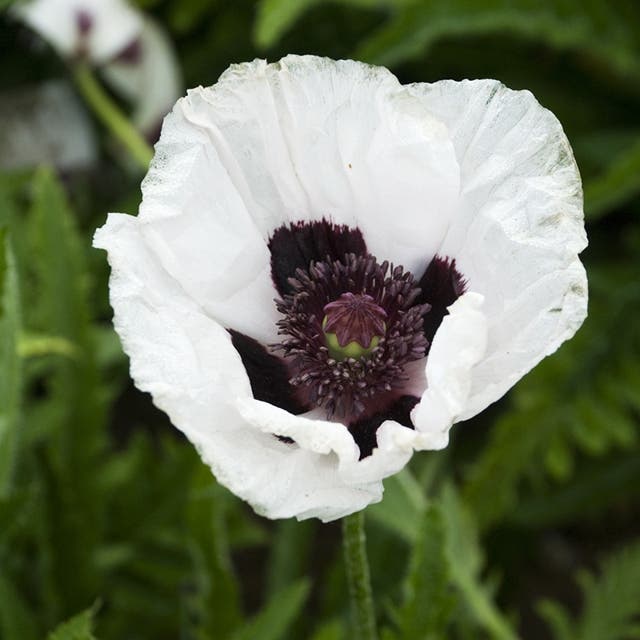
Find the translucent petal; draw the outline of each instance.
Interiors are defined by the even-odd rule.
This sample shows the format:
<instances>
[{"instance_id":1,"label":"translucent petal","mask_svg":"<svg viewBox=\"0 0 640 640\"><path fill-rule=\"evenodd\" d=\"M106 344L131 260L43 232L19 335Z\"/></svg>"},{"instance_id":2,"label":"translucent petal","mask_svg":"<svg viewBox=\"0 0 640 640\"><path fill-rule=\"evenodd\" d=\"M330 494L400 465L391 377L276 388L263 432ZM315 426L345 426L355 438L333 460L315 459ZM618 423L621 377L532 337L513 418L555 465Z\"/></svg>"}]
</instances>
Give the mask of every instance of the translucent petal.
<instances>
[{"instance_id":1,"label":"translucent petal","mask_svg":"<svg viewBox=\"0 0 640 640\"><path fill-rule=\"evenodd\" d=\"M461 170L461 192L458 208L439 251L441 255L455 257L458 267L468 281L468 288L485 296L484 308L489 324L487 353L474 369L469 403L461 418L471 417L499 398L519 379L542 359L575 333L586 315L587 303L586 275L577 255L586 245L583 217L581 181L570 146L560 124L553 114L539 105L529 91L511 91L493 79L411 85L411 93L420 97L433 114L448 126Z\"/></svg>"},{"instance_id":2,"label":"translucent petal","mask_svg":"<svg viewBox=\"0 0 640 640\"><path fill-rule=\"evenodd\" d=\"M381 499L381 482L355 478L349 483L340 475L338 455L331 454L331 447L321 445L322 424L307 420L314 442L304 442L306 447L281 443L265 426L269 419L269 411L261 412L257 425L246 419L240 410L244 405L254 403L247 375L226 331L202 311L160 264L154 250L148 245L138 218L111 213L106 225L96 233L95 246L108 250L111 267L110 297L114 312L114 323L131 363L131 375L139 388L152 394L154 402L195 445L220 482L253 505L257 512L269 517L319 517L325 520L335 519ZM349 434L341 425L326 423L340 435L332 440L348 447ZM352 456L357 458L357 449L351 440Z\"/></svg>"}]
</instances>

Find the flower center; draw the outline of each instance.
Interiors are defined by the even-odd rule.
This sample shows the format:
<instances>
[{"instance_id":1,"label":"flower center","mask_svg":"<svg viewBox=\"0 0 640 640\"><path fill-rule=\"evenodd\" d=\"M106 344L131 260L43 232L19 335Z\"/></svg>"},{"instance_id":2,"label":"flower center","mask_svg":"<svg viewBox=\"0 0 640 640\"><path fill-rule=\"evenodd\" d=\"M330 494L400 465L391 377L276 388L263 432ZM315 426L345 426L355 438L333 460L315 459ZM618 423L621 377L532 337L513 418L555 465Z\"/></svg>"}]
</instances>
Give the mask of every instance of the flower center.
<instances>
[{"instance_id":1,"label":"flower center","mask_svg":"<svg viewBox=\"0 0 640 640\"><path fill-rule=\"evenodd\" d=\"M298 268L294 277L288 280L291 293L276 301L277 310L284 316L277 324L283 339L275 348L284 352L291 376L289 382L297 391L304 403L324 407L329 417L337 415L348 421L367 415L400 396L408 378L403 369L407 363L424 357L428 344L423 328L423 316L431 307L427 304L415 304L421 292L412 275L400 266L392 267L386 261L380 264L370 255L346 254L343 259L311 262L307 270Z\"/></svg>"},{"instance_id":2,"label":"flower center","mask_svg":"<svg viewBox=\"0 0 640 640\"><path fill-rule=\"evenodd\" d=\"M325 315L322 323L322 327L329 352L334 359L340 361L350 358L357 359L370 355L385 334L386 328L385 321L388 315L383 308L376 304L373 297L367 294L356 294L348 292L343 294L336 300L324 306Z\"/></svg>"}]
</instances>

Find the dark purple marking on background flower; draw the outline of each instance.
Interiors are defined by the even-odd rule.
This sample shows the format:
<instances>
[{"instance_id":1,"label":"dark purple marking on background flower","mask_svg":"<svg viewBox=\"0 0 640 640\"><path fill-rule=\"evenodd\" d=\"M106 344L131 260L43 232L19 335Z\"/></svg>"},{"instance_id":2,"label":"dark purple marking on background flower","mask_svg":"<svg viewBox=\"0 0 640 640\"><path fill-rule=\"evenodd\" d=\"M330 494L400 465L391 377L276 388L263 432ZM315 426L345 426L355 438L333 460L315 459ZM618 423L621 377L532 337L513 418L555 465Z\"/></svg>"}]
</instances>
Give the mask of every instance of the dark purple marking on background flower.
<instances>
[{"instance_id":1,"label":"dark purple marking on background flower","mask_svg":"<svg viewBox=\"0 0 640 640\"><path fill-rule=\"evenodd\" d=\"M93 17L89 12L82 9L77 10L75 15L76 23L78 31L81 36L87 36L93 25Z\"/></svg>"},{"instance_id":2,"label":"dark purple marking on background flower","mask_svg":"<svg viewBox=\"0 0 640 640\"><path fill-rule=\"evenodd\" d=\"M295 415L299 415L307 410L303 403L299 401L293 388L289 383L290 376L285 363L282 359L268 352L266 348L257 341L239 332L230 329L232 344L240 356L250 381L252 392L255 399L266 402L279 407Z\"/></svg>"},{"instance_id":3,"label":"dark purple marking on background flower","mask_svg":"<svg viewBox=\"0 0 640 640\"><path fill-rule=\"evenodd\" d=\"M135 65L141 62L142 56L142 44L139 38L136 38L128 44L115 56L114 60L120 63L131 65Z\"/></svg>"},{"instance_id":4,"label":"dark purple marking on background flower","mask_svg":"<svg viewBox=\"0 0 640 640\"><path fill-rule=\"evenodd\" d=\"M431 343L444 317L447 313L447 307L454 303L466 290L467 283L464 277L456 268L456 261L447 257L441 257L436 255L429 264L418 285L422 291L418 299L420 303L427 303L431 305L430 313L424 315L424 334L427 340Z\"/></svg>"},{"instance_id":5,"label":"dark purple marking on background flower","mask_svg":"<svg viewBox=\"0 0 640 640\"><path fill-rule=\"evenodd\" d=\"M281 297L292 292L288 279L294 277L297 269L308 270L311 262L340 260L347 254L365 255L367 251L361 230L331 223L324 219L320 221L292 223L288 226L284 225L275 230L270 239L268 245L271 255L271 273L274 284Z\"/></svg>"}]
</instances>

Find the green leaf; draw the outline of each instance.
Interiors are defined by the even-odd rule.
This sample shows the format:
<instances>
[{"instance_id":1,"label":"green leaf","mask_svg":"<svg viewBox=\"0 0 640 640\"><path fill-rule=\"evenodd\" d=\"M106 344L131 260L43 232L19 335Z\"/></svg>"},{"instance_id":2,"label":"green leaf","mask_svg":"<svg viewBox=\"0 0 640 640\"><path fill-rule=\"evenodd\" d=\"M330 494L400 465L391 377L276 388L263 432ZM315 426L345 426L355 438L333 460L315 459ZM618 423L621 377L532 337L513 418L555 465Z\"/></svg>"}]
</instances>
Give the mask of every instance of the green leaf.
<instances>
[{"instance_id":1,"label":"green leaf","mask_svg":"<svg viewBox=\"0 0 640 640\"><path fill-rule=\"evenodd\" d=\"M384 483L384 497L382 502L370 506L366 512L367 517L372 519L394 532L402 538L411 543L417 539L423 514L426 508L426 501L421 488L407 466L402 471L386 479Z\"/></svg>"},{"instance_id":2,"label":"green leaf","mask_svg":"<svg viewBox=\"0 0 640 640\"><path fill-rule=\"evenodd\" d=\"M22 379L22 367L18 352L18 342L21 325L17 272L8 233L0 227L0 400L0 497L5 497L11 490L16 464L16 458L18 449L19 425Z\"/></svg>"},{"instance_id":3,"label":"green leaf","mask_svg":"<svg viewBox=\"0 0 640 640\"><path fill-rule=\"evenodd\" d=\"M640 193L640 139L614 159L603 174L597 178L586 182L585 187L585 212L590 220L599 218L617 206L623 204Z\"/></svg>"},{"instance_id":4,"label":"green leaf","mask_svg":"<svg viewBox=\"0 0 640 640\"><path fill-rule=\"evenodd\" d=\"M332 620L321 625L319 629L312 635L310 640L346 640L346 629L344 623L340 620Z\"/></svg>"},{"instance_id":5,"label":"green leaf","mask_svg":"<svg viewBox=\"0 0 640 640\"><path fill-rule=\"evenodd\" d=\"M259 0L256 22L254 26L254 43L261 48L267 48L276 44L286 31L290 29L304 14L315 7L336 4L341 4L364 9L382 9L391 10L398 6L410 4L412 0L298 0L294 2L290 0Z\"/></svg>"},{"instance_id":6,"label":"green leaf","mask_svg":"<svg viewBox=\"0 0 640 640\"><path fill-rule=\"evenodd\" d=\"M359 46L353 57L377 64L392 66L425 53L438 40L448 37L500 33L544 43L553 48L575 50L590 54L623 78L640 77L640 65L633 24L637 24L637 9L628 3L612 2L607 5L561 0L553 0L543 3L526 0L507 2L503 0L435 0L427 3L416 0L397 12L389 23Z\"/></svg>"},{"instance_id":7,"label":"green leaf","mask_svg":"<svg viewBox=\"0 0 640 640\"><path fill-rule=\"evenodd\" d=\"M315 529L313 522L309 520L299 522L293 519L288 519L279 522L274 532L269 561L267 591L269 593L275 593L288 586L306 573L306 567L311 547L312 535Z\"/></svg>"},{"instance_id":8,"label":"green leaf","mask_svg":"<svg viewBox=\"0 0 640 640\"><path fill-rule=\"evenodd\" d=\"M25 324L29 333L56 337L75 346L75 357L53 354L46 356L47 368L41 373L47 391L30 402L31 424L42 424L42 430L34 468L38 490L38 554L40 561L43 607L50 619L59 619L83 608L87 602L97 596L100 578L92 561L105 525L105 503L98 498L101 463L105 449L105 398L101 390L91 332L85 245L80 237L63 189L50 170L42 169L35 173L31 186L31 205L21 242L22 270L30 285L25 294Z\"/></svg>"},{"instance_id":9,"label":"green leaf","mask_svg":"<svg viewBox=\"0 0 640 640\"><path fill-rule=\"evenodd\" d=\"M477 530L470 511L464 507L459 497L451 485L443 490L441 506L445 525L446 549L452 580L461 593L461 597L475 620L495 640L516 640L518 636L493 602L489 589L481 582L480 577L483 561Z\"/></svg>"},{"instance_id":10,"label":"green leaf","mask_svg":"<svg viewBox=\"0 0 640 640\"><path fill-rule=\"evenodd\" d=\"M405 599L397 615L400 637L404 640L438 640L446 636L445 632L455 603L455 598L451 589L449 564L446 545L446 533L444 520L440 507L433 503L426 511L422 518L412 553L409 572L405 587Z\"/></svg>"},{"instance_id":11,"label":"green leaf","mask_svg":"<svg viewBox=\"0 0 640 640\"><path fill-rule=\"evenodd\" d=\"M310 582L306 578L276 593L269 601L263 610L233 636L233 640L254 640L258 638L262 640L280 640L290 637L289 632L293 624L301 612L307 600L310 590Z\"/></svg>"},{"instance_id":12,"label":"green leaf","mask_svg":"<svg viewBox=\"0 0 640 640\"><path fill-rule=\"evenodd\" d=\"M627 319L635 316L640 305L640 285L637 278L637 269L626 263L592 267L589 274L591 295L589 316L576 336L553 356L540 363L512 392L512 408L498 419L492 430L488 444L471 467L462 493L484 530L520 503L520 495L534 478L552 477L556 482L565 482L574 472L577 452L581 451L591 456L600 456L617 449L626 449L637 446L640 434L637 425L637 367L629 364L640 359L640 325Z\"/></svg>"},{"instance_id":13,"label":"green leaf","mask_svg":"<svg viewBox=\"0 0 640 640\"><path fill-rule=\"evenodd\" d=\"M39 640L42 636L38 630L36 613L26 602L13 584L3 574L2 568L0 566L0 637L4 640Z\"/></svg>"},{"instance_id":14,"label":"green leaf","mask_svg":"<svg viewBox=\"0 0 640 640\"><path fill-rule=\"evenodd\" d=\"M197 618L196 632L199 637L214 640L227 638L240 626L242 617L240 608L239 589L231 562L227 537L226 518L226 507L229 497L223 488L217 484L208 467L199 463L194 476L188 509L189 525L196 591L191 603Z\"/></svg>"},{"instance_id":15,"label":"green leaf","mask_svg":"<svg viewBox=\"0 0 640 640\"><path fill-rule=\"evenodd\" d=\"M556 603L542 602L539 608L540 612L549 623L557 640L628 640L638 637L637 617L640 616L640 541L611 555L603 564L599 577L586 573L579 576L584 598L581 616L576 620L571 620L570 615Z\"/></svg>"},{"instance_id":16,"label":"green leaf","mask_svg":"<svg viewBox=\"0 0 640 640\"><path fill-rule=\"evenodd\" d=\"M290 0L261 0L258 5L257 17L255 25L254 39L258 47L266 48L274 44L289 27L311 7L321 4L324 0L298 0L294 2Z\"/></svg>"},{"instance_id":17,"label":"green leaf","mask_svg":"<svg viewBox=\"0 0 640 640\"><path fill-rule=\"evenodd\" d=\"M47 640L97 640L93 633L94 619L97 609L96 605L76 615L60 625L47 636Z\"/></svg>"}]
</instances>

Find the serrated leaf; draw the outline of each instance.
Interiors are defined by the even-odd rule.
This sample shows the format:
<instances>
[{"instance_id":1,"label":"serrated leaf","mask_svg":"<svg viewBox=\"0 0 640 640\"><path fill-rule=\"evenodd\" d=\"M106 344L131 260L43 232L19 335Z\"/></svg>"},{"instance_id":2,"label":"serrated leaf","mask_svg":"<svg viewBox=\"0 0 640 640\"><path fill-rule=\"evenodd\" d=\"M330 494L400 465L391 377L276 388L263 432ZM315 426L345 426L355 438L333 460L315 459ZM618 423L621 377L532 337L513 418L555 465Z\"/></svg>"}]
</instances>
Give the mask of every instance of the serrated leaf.
<instances>
[{"instance_id":1,"label":"serrated leaf","mask_svg":"<svg viewBox=\"0 0 640 640\"><path fill-rule=\"evenodd\" d=\"M275 594L269 601L263 610L233 636L233 640L254 640L258 638L262 640L283 640L289 637L288 632L305 605L310 589L310 583L307 579L303 579Z\"/></svg>"},{"instance_id":2,"label":"serrated leaf","mask_svg":"<svg viewBox=\"0 0 640 640\"><path fill-rule=\"evenodd\" d=\"M47 636L47 640L97 640L93 633L94 619L96 612L96 606L95 606L76 615L60 625Z\"/></svg>"},{"instance_id":3,"label":"serrated leaf","mask_svg":"<svg viewBox=\"0 0 640 640\"><path fill-rule=\"evenodd\" d=\"M104 524L104 503L98 498L99 461L105 449L105 408L91 338L89 305L87 298L87 266L82 243L64 192L51 171L42 168L36 172L31 183L32 200L20 254L24 261L22 268L29 276L31 298L25 312L25 322L30 332L54 336L75 345L77 353L73 359L62 355L48 355L48 368L44 374L46 393L32 401L31 411L38 411L44 431L41 435L46 444L37 448L38 458L35 468L39 497L38 554L42 561L41 585L45 610L52 619L59 619L86 606L87 600L97 596L99 579L92 558L99 542Z\"/></svg>"},{"instance_id":4,"label":"serrated leaf","mask_svg":"<svg viewBox=\"0 0 640 640\"><path fill-rule=\"evenodd\" d=\"M413 548L410 563L410 568L405 587L405 599L396 616L402 640L438 640L446 636L445 632L455 601L450 582L449 563L446 546L446 534L444 518L438 505L432 504L424 513Z\"/></svg>"},{"instance_id":5,"label":"serrated leaf","mask_svg":"<svg viewBox=\"0 0 640 640\"><path fill-rule=\"evenodd\" d=\"M640 541L635 543L609 556L602 565L601 574L597 577L592 574L584 573L579 576L584 598L582 611L578 619L574 619L557 603L543 601L538 608L552 629L556 640L629 640L637 637L637 618L640 614Z\"/></svg>"},{"instance_id":6,"label":"serrated leaf","mask_svg":"<svg viewBox=\"0 0 640 640\"><path fill-rule=\"evenodd\" d=\"M416 540L424 511L426 507L426 500L419 485L407 466L402 471L386 479L384 483L384 496L382 502L372 505L366 510L366 515L395 533L410 543Z\"/></svg>"},{"instance_id":7,"label":"serrated leaf","mask_svg":"<svg viewBox=\"0 0 640 640\"><path fill-rule=\"evenodd\" d=\"M472 508L482 529L488 527L515 505L527 478L548 475L564 481L573 473L576 448L593 456L606 454L615 447L634 446L639 439L632 392L626 390L634 386L634 379L628 375L628 358L640 358L640 328L637 323L627 321L640 309L640 287L635 269L630 266L610 266L593 267L590 272L590 315L576 336L553 356L540 363L512 392L513 407L499 418L492 431L487 445L470 469L462 495Z\"/></svg>"},{"instance_id":8,"label":"serrated leaf","mask_svg":"<svg viewBox=\"0 0 640 640\"><path fill-rule=\"evenodd\" d=\"M483 561L477 530L470 511L465 508L453 487L449 485L443 490L441 504L445 527L446 551L452 579L458 589L465 604L478 624L497 640L517 640L518 636L494 603L486 586L482 584L480 577Z\"/></svg>"},{"instance_id":9,"label":"serrated leaf","mask_svg":"<svg viewBox=\"0 0 640 640\"><path fill-rule=\"evenodd\" d=\"M189 598L188 605L194 611L196 622L193 629L198 638L213 640L228 638L239 628L242 620L239 597L239 589L231 561L227 537L225 507L228 497L224 489L217 484L210 471L205 465L199 464L194 475L188 508L189 524L189 534L193 558L195 585L195 594Z\"/></svg>"}]
</instances>

